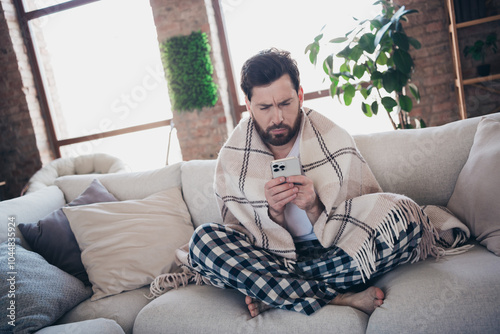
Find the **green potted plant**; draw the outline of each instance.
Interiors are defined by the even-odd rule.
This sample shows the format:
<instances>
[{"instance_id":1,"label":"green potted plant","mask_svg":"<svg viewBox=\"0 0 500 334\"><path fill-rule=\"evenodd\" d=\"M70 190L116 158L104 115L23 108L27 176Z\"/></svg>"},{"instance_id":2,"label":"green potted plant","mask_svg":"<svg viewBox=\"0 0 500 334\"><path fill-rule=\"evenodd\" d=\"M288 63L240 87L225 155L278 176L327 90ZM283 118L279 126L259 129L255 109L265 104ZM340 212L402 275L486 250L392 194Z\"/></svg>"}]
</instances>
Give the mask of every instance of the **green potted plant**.
<instances>
[{"instance_id":1,"label":"green potted plant","mask_svg":"<svg viewBox=\"0 0 500 334\"><path fill-rule=\"evenodd\" d=\"M465 46L463 52L465 57L470 55L474 60L482 62L477 67L477 72L479 76L488 76L490 73L490 64L485 64L485 57L488 50L494 53L498 52L497 51L497 43L496 45L497 37L497 33L491 33L487 35L485 40L478 40L471 46Z\"/></svg>"},{"instance_id":2,"label":"green potted plant","mask_svg":"<svg viewBox=\"0 0 500 334\"><path fill-rule=\"evenodd\" d=\"M323 61L323 69L330 79L330 93L332 97L338 96L339 100L349 106L357 92L366 100L360 105L364 114L370 117L378 112L380 104L386 110L394 128L408 128L425 126L425 122L410 118L409 114L414 106L410 94L414 97L417 103L421 100L417 86L411 82L411 77L414 67L414 63L410 53L410 46L418 50L421 46L419 41L414 38L407 36L403 28L402 22L407 20L406 15L418 12L403 6L397 10L391 0L381 0L373 4L382 6L381 13L373 19L361 21L356 28L341 37L332 39L327 44L340 44L343 49L338 53L328 55ZM311 63L316 64L321 47L320 43L324 34L320 34L306 48ZM334 58L341 58L340 68L334 64ZM394 120L391 113L395 114Z\"/></svg>"}]
</instances>

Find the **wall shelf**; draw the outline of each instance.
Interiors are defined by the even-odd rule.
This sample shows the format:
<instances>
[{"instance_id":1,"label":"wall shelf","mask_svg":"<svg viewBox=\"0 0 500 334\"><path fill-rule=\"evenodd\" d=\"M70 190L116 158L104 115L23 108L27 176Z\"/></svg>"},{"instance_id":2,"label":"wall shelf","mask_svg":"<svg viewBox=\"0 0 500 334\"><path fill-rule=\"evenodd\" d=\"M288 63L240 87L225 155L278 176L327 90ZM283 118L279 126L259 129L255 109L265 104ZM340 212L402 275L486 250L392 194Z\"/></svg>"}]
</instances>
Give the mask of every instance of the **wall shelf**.
<instances>
[{"instance_id":1,"label":"wall shelf","mask_svg":"<svg viewBox=\"0 0 500 334\"><path fill-rule=\"evenodd\" d=\"M486 82L500 79L500 74L496 74L487 76L483 77L480 77L468 79L463 80L463 85L471 85L482 82Z\"/></svg>"},{"instance_id":2,"label":"wall shelf","mask_svg":"<svg viewBox=\"0 0 500 334\"><path fill-rule=\"evenodd\" d=\"M455 84L457 91L457 95L460 118L463 119L467 118L467 112L466 107L464 85L473 85L478 83L491 81L500 79L500 74L495 74L483 77L479 77L467 79L463 79L462 72L462 67L460 59L460 50L457 30L463 28L470 27L490 22L499 21L500 19L500 15L491 16L459 23L456 23L454 0L445 0L447 12L448 12L450 40L452 52L453 65L455 74Z\"/></svg>"},{"instance_id":3,"label":"wall shelf","mask_svg":"<svg viewBox=\"0 0 500 334\"><path fill-rule=\"evenodd\" d=\"M460 23L456 24L457 28L458 29L481 24L495 21L500 20L500 15L495 15L497 16L492 16L488 17Z\"/></svg>"}]
</instances>

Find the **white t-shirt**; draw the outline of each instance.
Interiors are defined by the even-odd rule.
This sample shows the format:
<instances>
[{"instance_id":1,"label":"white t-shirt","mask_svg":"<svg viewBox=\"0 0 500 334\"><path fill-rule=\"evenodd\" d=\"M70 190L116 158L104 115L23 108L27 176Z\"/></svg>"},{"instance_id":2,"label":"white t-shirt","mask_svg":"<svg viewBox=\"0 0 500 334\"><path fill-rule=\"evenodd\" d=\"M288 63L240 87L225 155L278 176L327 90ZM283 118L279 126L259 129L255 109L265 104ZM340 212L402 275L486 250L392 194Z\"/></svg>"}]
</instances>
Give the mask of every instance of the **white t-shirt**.
<instances>
[{"instance_id":1,"label":"white t-shirt","mask_svg":"<svg viewBox=\"0 0 500 334\"><path fill-rule=\"evenodd\" d=\"M290 232L293 237L295 242L310 240L315 240L317 238L313 230L312 224L307 216L306 212L298 207L292 203L288 203L285 208L285 228ZM287 157L292 157L292 156L300 158L300 133L299 133L293 147L292 148Z\"/></svg>"}]
</instances>

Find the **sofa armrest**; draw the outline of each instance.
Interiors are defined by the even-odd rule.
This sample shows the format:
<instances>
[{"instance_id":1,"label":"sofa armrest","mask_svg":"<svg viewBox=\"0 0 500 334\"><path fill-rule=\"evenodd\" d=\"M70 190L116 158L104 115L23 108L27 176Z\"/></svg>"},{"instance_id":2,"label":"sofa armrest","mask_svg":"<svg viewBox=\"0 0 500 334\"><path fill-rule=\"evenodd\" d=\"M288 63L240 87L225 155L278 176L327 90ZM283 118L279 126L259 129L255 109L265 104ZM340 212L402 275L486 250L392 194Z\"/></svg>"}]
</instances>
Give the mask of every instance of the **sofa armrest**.
<instances>
[{"instance_id":1,"label":"sofa armrest","mask_svg":"<svg viewBox=\"0 0 500 334\"><path fill-rule=\"evenodd\" d=\"M16 198L0 202L0 243L7 240L7 232L9 228L9 218L16 224L16 236L21 239L23 247L30 249L29 248L17 227L17 224L22 223L29 223L36 222L50 213L58 209L66 204L63 193L57 186L49 186L38 191Z\"/></svg>"}]
</instances>

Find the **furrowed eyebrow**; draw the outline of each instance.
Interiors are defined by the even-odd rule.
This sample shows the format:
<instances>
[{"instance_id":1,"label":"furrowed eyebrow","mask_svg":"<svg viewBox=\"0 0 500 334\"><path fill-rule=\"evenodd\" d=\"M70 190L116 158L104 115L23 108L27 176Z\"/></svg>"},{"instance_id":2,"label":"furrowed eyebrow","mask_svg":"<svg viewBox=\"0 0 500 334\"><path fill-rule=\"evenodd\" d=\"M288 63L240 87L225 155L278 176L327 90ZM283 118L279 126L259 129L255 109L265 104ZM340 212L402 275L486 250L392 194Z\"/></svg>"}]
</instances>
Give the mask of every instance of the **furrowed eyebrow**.
<instances>
[{"instance_id":1,"label":"furrowed eyebrow","mask_svg":"<svg viewBox=\"0 0 500 334\"><path fill-rule=\"evenodd\" d=\"M272 106L272 104L262 104L264 103L256 105L261 108L267 108Z\"/></svg>"},{"instance_id":2,"label":"furrowed eyebrow","mask_svg":"<svg viewBox=\"0 0 500 334\"><path fill-rule=\"evenodd\" d=\"M261 108L268 108L272 106L274 104L268 104L263 103L256 105ZM294 98L289 98L287 99L286 99L278 103L278 105L287 104L285 103L290 103L293 99Z\"/></svg>"},{"instance_id":3,"label":"furrowed eyebrow","mask_svg":"<svg viewBox=\"0 0 500 334\"><path fill-rule=\"evenodd\" d=\"M281 105L282 104L290 103L293 99L294 98L289 98L284 100L278 103Z\"/></svg>"}]
</instances>

